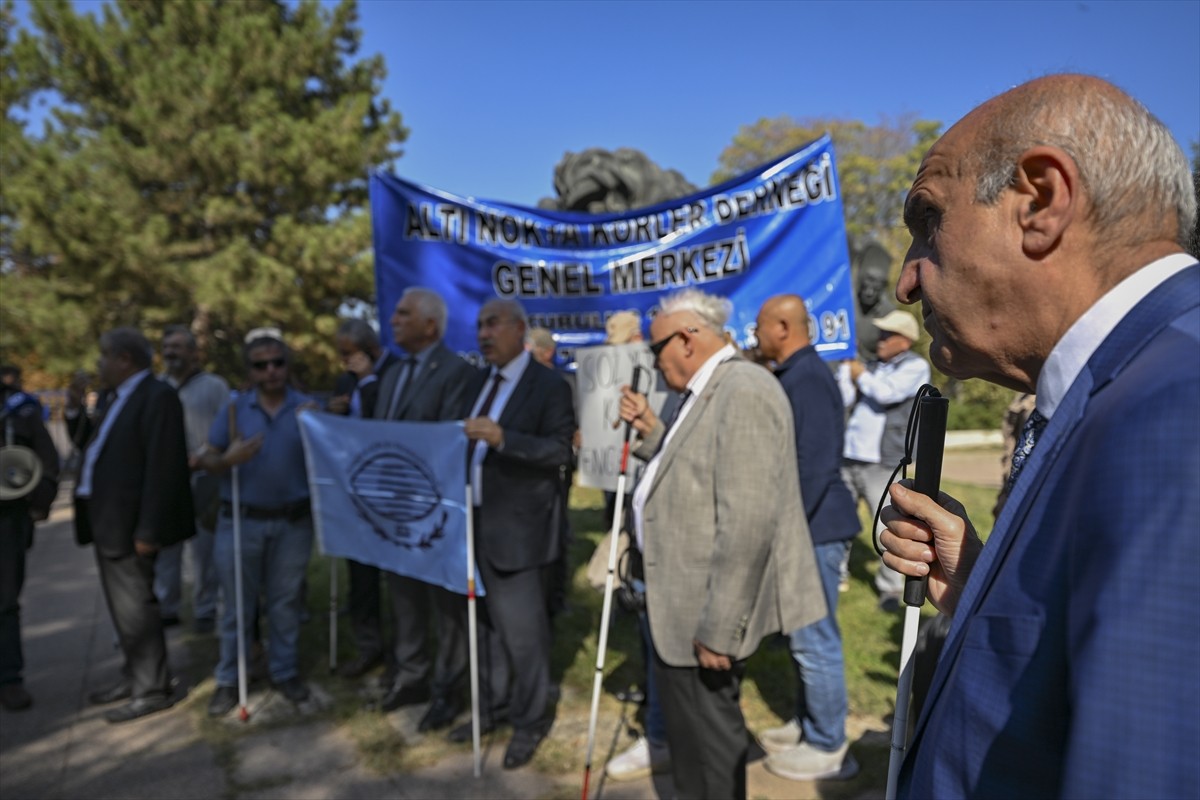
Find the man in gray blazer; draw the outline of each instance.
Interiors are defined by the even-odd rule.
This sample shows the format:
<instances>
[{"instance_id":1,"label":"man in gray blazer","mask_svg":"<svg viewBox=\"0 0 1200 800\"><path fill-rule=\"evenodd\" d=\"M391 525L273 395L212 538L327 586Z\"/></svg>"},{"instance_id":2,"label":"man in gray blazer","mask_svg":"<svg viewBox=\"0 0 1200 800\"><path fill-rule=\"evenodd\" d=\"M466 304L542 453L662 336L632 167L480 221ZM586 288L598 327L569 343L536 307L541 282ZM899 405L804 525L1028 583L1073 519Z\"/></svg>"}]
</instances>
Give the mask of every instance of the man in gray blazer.
<instances>
[{"instance_id":1,"label":"man in gray blazer","mask_svg":"<svg viewBox=\"0 0 1200 800\"><path fill-rule=\"evenodd\" d=\"M639 433L636 454L649 462L633 497L635 532L643 557L656 680L665 712L675 788L679 798L745 798L748 739L738 700L745 662L766 635L800 628L825 616L826 608L800 494L791 407L772 373L741 358L722 336L730 308L727 300L687 288L664 299L651 326L651 351L668 387L682 394L679 410L665 423L655 417L643 396L624 387L620 414Z\"/></svg>"},{"instance_id":2,"label":"man in gray blazer","mask_svg":"<svg viewBox=\"0 0 1200 800\"><path fill-rule=\"evenodd\" d=\"M421 732L448 727L463 707L460 695L468 661L465 633L457 630L463 598L442 588L408 577L386 572L395 623L393 674L390 687L381 702L381 708L387 711L424 702L434 700L418 725ZM434 290L410 286L398 301L391 319L394 340L403 350L405 355L383 373L373 416L378 419L431 422L461 418L467 386L476 371L442 343L448 317L445 302ZM438 652L429 686L430 659L427 644L427 622L432 608L437 630Z\"/></svg>"}]
</instances>

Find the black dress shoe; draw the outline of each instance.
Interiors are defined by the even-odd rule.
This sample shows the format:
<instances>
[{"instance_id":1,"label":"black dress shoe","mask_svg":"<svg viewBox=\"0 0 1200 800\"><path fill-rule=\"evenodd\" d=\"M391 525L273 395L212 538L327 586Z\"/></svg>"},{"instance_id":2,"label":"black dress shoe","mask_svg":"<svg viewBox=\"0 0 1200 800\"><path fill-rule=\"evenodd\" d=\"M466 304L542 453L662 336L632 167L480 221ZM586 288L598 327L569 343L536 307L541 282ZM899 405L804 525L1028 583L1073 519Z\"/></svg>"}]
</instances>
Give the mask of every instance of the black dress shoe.
<instances>
[{"instance_id":1,"label":"black dress shoe","mask_svg":"<svg viewBox=\"0 0 1200 800\"><path fill-rule=\"evenodd\" d=\"M471 721L467 721L449 731L447 735L448 742L459 743L471 742L473 737ZM486 719L481 719L480 724L480 733L481 737L491 733L496 729L496 722Z\"/></svg>"},{"instance_id":2,"label":"black dress shoe","mask_svg":"<svg viewBox=\"0 0 1200 800\"><path fill-rule=\"evenodd\" d=\"M515 769L525 765L531 760L546 734L542 730L518 729L514 733L505 753L503 765L505 769Z\"/></svg>"},{"instance_id":3,"label":"black dress shoe","mask_svg":"<svg viewBox=\"0 0 1200 800\"><path fill-rule=\"evenodd\" d=\"M32 705L32 697L19 681L0 685L0 703L7 711L21 711L29 709Z\"/></svg>"},{"instance_id":4,"label":"black dress shoe","mask_svg":"<svg viewBox=\"0 0 1200 800\"><path fill-rule=\"evenodd\" d=\"M210 717L220 717L225 715L238 705L239 695L237 687L218 686L208 704L207 712Z\"/></svg>"},{"instance_id":5,"label":"black dress shoe","mask_svg":"<svg viewBox=\"0 0 1200 800\"><path fill-rule=\"evenodd\" d=\"M276 689L282 693L288 700L294 703L300 703L309 699L310 695L310 691L307 685L302 679L297 676L274 684Z\"/></svg>"},{"instance_id":6,"label":"black dress shoe","mask_svg":"<svg viewBox=\"0 0 1200 800\"><path fill-rule=\"evenodd\" d=\"M462 704L456 699L439 696L433 702L418 724L418 732L436 731L450 726L462 710Z\"/></svg>"},{"instance_id":7,"label":"black dress shoe","mask_svg":"<svg viewBox=\"0 0 1200 800\"><path fill-rule=\"evenodd\" d=\"M108 722L114 724L131 721L172 707L175 701L171 696L163 695L152 695L134 699L125 705L110 710L105 713L105 717Z\"/></svg>"},{"instance_id":8,"label":"black dress shoe","mask_svg":"<svg viewBox=\"0 0 1200 800\"><path fill-rule=\"evenodd\" d=\"M179 626L181 623L181 618L177 615L166 615L161 618L161 623L164 628L175 627Z\"/></svg>"},{"instance_id":9,"label":"black dress shoe","mask_svg":"<svg viewBox=\"0 0 1200 800\"><path fill-rule=\"evenodd\" d=\"M422 704L428 702L430 698L430 691L427 687L419 686L398 686L389 690L380 703L380 707L383 711L388 712L407 706Z\"/></svg>"},{"instance_id":10,"label":"black dress shoe","mask_svg":"<svg viewBox=\"0 0 1200 800\"><path fill-rule=\"evenodd\" d=\"M127 681L122 681L105 689L94 692L88 695L89 702L94 705L104 705L128 699L132 697L132 684Z\"/></svg>"},{"instance_id":11,"label":"black dress shoe","mask_svg":"<svg viewBox=\"0 0 1200 800\"><path fill-rule=\"evenodd\" d=\"M382 656L377 653L372 655L366 656L361 655L350 661L340 666L337 670L338 676L349 679L355 679L362 676L382 662Z\"/></svg>"}]
</instances>

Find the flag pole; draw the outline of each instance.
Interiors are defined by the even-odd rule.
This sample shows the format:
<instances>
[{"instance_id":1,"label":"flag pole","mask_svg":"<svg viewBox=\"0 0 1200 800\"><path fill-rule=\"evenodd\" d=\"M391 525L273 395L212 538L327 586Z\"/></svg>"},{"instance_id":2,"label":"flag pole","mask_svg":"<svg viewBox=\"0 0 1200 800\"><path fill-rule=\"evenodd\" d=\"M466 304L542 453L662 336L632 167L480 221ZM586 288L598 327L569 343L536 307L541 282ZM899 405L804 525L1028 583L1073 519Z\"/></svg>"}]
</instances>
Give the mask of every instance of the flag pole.
<instances>
[{"instance_id":1,"label":"flag pole","mask_svg":"<svg viewBox=\"0 0 1200 800\"><path fill-rule=\"evenodd\" d=\"M600 627L596 667L595 667L582 791L582 800L588 800L593 753L598 716L598 708L602 684L618 550L618 543L621 524L624 513L625 492L632 423L626 423L618 479L614 512L610 534L610 546ZM640 367L635 365L632 378L632 391L637 393L640 375Z\"/></svg>"},{"instance_id":2,"label":"flag pole","mask_svg":"<svg viewBox=\"0 0 1200 800\"><path fill-rule=\"evenodd\" d=\"M329 555L330 573L329 629L329 669L331 674L335 672L337 667L337 639L338 635L337 614L338 580L338 571L335 557Z\"/></svg>"},{"instance_id":3,"label":"flag pole","mask_svg":"<svg viewBox=\"0 0 1200 800\"><path fill-rule=\"evenodd\" d=\"M467 591L469 660L472 720L473 761L474 777L479 778L481 774L481 745L479 695L479 672L477 638L477 619L473 516L473 501L470 482L465 487L466 509Z\"/></svg>"},{"instance_id":4,"label":"flag pole","mask_svg":"<svg viewBox=\"0 0 1200 800\"><path fill-rule=\"evenodd\" d=\"M238 714L240 721L245 722L249 720L248 703L247 660L246 658L244 593L243 586L239 472L239 466L233 465L231 472L232 510L235 583L235 611L237 630L237 654L239 709ZM229 403L229 419L230 441L238 439L235 400Z\"/></svg>"}]
</instances>

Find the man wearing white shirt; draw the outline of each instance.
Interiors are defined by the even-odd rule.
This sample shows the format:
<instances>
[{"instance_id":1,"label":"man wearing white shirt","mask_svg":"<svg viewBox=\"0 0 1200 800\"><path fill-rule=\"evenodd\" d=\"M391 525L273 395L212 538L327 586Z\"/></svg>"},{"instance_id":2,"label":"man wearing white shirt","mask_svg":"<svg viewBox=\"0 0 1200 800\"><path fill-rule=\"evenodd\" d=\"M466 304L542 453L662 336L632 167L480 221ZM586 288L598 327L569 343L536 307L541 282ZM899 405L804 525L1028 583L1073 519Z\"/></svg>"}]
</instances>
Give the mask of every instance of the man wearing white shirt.
<instances>
[{"instance_id":1,"label":"man wearing white shirt","mask_svg":"<svg viewBox=\"0 0 1200 800\"><path fill-rule=\"evenodd\" d=\"M635 490L632 503L636 538L644 556L647 611L653 648L656 686L663 706L676 796L683 798L745 798L748 736L739 704L740 685L747 660L767 634L800 629L827 613L800 491L792 409L774 374L741 358L723 336L730 309L728 301L690 288L665 298L650 328L655 364L670 389L684 394L677 412L666 422L656 419L644 396L624 387L619 413L639 433L635 455L649 462Z\"/></svg>"},{"instance_id":2,"label":"man wearing white shirt","mask_svg":"<svg viewBox=\"0 0 1200 800\"><path fill-rule=\"evenodd\" d=\"M1200 579L1200 265L1183 252L1195 229L1196 205L1189 163L1170 132L1137 101L1104 80L1082 75L1053 75L1022 84L977 108L949 130L926 154L905 204L905 222L914 237L896 290L899 301L921 303L932 357L942 372L960 379L979 377L1038 397L1013 456L1009 496L984 547L960 504L944 494L936 501L905 487L893 487L881 537L887 563L907 575L928 577L928 598L953 620L898 782L899 797L1182 797L1196 794L1200 773L1200 694L1195 690L1200 630L1193 622Z\"/></svg>"},{"instance_id":3,"label":"man wearing white shirt","mask_svg":"<svg viewBox=\"0 0 1200 800\"><path fill-rule=\"evenodd\" d=\"M880 330L876 346L877 359L866 364L857 360L843 362L839 367L838 382L845 406L851 410L846 426L841 476L857 502L861 500L866 503L872 517L893 471L904 455L904 441L908 418L919 388L930 380L930 368L927 362L911 350L919 336L918 324L912 315L904 311L895 310L871 323ZM875 585L880 597L879 607L887 612L899 609L904 582L903 576L881 563L875 577Z\"/></svg>"},{"instance_id":4,"label":"man wearing white shirt","mask_svg":"<svg viewBox=\"0 0 1200 800\"><path fill-rule=\"evenodd\" d=\"M160 549L194 535L194 520L183 411L174 389L150 375L152 351L143 334L131 328L118 328L101 336L98 372L101 386L115 393L86 449L75 495L75 534L80 544L94 543L103 588L125 658L122 681L89 697L92 703L105 704L129 698L130 703L106 712L108 722L126 722L170 707L174 702L161 616L153 588L155 559Z\"/></svg>"},{"instance_id":5,"label":"man wearing white shirt","mask_svg":"<svg viewBox=\"0 0 1200 800\"><path fill-rule=\"evenodd\" d=\"M476 560L486 593L482 605L484 728L489 731L506 713L514 730L504 758L504 768L514 769L530 761L549 729L553 713L550 678L551 623L545 599L545 567L561 557L561 517L565 512L559 471L570 462L576 425L570 388L555 372L534 361L524 347L527 324L524 310L516 301L496 299L485 304L479 312L477 333L480 350L490 367L479 374L467 391L469 412L464 425L469 441L469 475L475 507ZM451 731L451 740L466 741L471 734L469 724Z\"/></svg>"}]
</instances>

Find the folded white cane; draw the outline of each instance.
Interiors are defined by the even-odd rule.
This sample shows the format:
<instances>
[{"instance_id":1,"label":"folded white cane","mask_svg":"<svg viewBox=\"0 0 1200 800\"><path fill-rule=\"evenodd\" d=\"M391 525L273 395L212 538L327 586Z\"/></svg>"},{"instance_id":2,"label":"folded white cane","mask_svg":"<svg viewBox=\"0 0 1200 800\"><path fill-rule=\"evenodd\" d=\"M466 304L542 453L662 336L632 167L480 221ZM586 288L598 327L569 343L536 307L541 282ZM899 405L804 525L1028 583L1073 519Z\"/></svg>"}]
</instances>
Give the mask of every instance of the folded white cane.
<instances>
[{"instance_id":1,"label":"folded white cane","mask_svg":"<svg viewBox=\"0 0 1200 800\"><path fill-rule=\"evenodd\" d=\"M481 777L481 741L479 695L479 668L478 659L476 591L473 516L473 502L470 482L465 489L466 511L467 583L468 637L472 723L473 761L474 777Z\"/></svg>"},{"instance_id":2,"label":"folded white cane","mask_svg":"<svg viewBox=\"0 0 1200 800\"><path fill-rule=\"evenodd\" d=\"M238 685L239 705L238 717L243 723L249 720L245 631L245 620L243 586L240 504L239 466L233 465L231 472L233 539L235 583L235 610L237 633ZM231 400L229 407L229 430L231 443L238 438L235 403Z\"/></svg>"},{"instance_id":3,"label":"folded white cane","mask_svg":"<svg viewBox=\"0 0 1200 800\"><path fill-rule=\"evenodd\" d=\"M908 747L909 714L914 668L914 655L920 620L920 608L925 603L927 578L910 577L906 577L904 590L905 614L902 638L900 664L886 790L886 800L895 800L900 770ZM948 409L948 400L933 390L918 399L916 412L918 421L917 446L917 460L913 484L914 490L937 501L939 495Z\"/></svg>"},{"instance_id":4,"label":"folded white cane","mask_svg":"<svg viewBox=\"0 0 1200 800\"><path fill-rule=\"evenodd\" d=\"M607 642L620 530L624 512L625 492L632 425L626 423L616 494L616 499L610 535L610 547L600 626L597 660L594 677L582 794L583 800L588 800L593 751ZM635 365L631 383L632 392L638 393L641 367Z\"/></svg>"}]
</instances>

